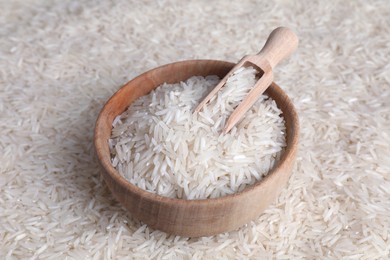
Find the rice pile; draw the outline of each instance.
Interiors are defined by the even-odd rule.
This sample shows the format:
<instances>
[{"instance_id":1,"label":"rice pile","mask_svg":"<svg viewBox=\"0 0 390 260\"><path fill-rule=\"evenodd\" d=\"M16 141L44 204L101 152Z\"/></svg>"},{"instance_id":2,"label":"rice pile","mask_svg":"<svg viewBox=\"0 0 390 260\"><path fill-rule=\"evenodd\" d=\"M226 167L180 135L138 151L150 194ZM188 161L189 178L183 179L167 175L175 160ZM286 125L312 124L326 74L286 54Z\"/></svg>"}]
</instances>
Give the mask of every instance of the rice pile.
<instances>
[{"instance_id":1,"label":"rice pile","mask_svg":"<svg viewBox=\"0 0 390 260\"><path fill-rule=\"evenodd\" d=\"M193 114L193 110L198 103L220 80L217 76L200 77L196 76L177 84L164 84L146 96L139 98L123 113L114 120L111 139L109 141L113 165L127 180L141 188L160 195L174 198L193 199L215 198L239 191L259 180L272 168L280 156L285 145L285 126L281 111L272 99L263 94L256 103L246 114L243 120L227 134L220 134L226 121L235 108L243 99L256 82L256 70L251 67L238 69L227 81L224 87L199 113Z\"/></svg>"}]
</instances>

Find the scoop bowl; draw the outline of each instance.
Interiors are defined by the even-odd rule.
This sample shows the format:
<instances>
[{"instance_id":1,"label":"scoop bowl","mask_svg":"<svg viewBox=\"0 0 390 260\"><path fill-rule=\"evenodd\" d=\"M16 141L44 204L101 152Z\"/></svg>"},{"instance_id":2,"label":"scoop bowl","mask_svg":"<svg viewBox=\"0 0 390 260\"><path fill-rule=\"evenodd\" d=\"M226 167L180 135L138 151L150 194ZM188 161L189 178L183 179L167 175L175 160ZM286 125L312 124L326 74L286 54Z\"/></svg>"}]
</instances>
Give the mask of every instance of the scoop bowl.
<instances>
[{"instance_id":1,"label":"scoop bowl","mask_svg":"<svg viewBox=\"0 0 390 260\"><path fill-rule=\"evenodd\" d=\"M190 200L176 199L160 196L141 189L127 181L112 165L108 142L112 129L112 123L116 116L124 112L131 103L138 98L145 95L163 83L171 84L186 80L192 76L218 75L221 79L236 65L229 62L214 60L190 60L173 63L156 68L140 75L123 86L105 104L98 117L95 128L94 142L98 158L103 168L102 174L107 185L116 199L129 211L132 216L153 228L161 230L171 234L190 237L194 237L214 235L222 232L234 230L255 219L265 210L267 206L275 200L287 183L292 171L296 156L299 132L299 121L295 108L286 93L274 83L264 92L273 99L282 111L286 125L286 141L287 145L280 159L264 178L240 192L219 198L198 200Z\"/></svg>"}]
</instances>

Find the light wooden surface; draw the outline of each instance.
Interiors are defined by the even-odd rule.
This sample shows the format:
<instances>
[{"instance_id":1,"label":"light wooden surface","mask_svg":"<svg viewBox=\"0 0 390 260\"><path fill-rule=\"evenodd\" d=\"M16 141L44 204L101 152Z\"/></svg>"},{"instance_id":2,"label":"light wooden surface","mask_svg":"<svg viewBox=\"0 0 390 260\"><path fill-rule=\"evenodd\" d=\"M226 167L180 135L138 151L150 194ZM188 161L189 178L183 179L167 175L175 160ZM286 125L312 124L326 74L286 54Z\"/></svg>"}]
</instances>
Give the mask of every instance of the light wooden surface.
<instances>
[{"instance_id":1,"label":"light wooden surface","mask_svg":"<svg viewBox=\"0 0 390 260\"><path fill-rule=\"evenodd\" d=\"M112 166L108 144L112 128L113 119L124 111L135 99L148 93L153 89L165 82L170 83L175 83L185 80L194 75L199 75L203 76L212 75L224 76L233 68L234 64L228 62L212 60L195 60L174 63L157 68L141 75L126 84L110 98L103 108L97 120L95 130L95 145L98 157L104 169L102 173L105 181L113 194L122 205L127 208L131 215L152 227L176 235L195 237L212 235L236 229L259 216L268 205L273 202L280 192L285 186L291 174L297 150L299 127L297 114L288 96L274 82L267 90L267 94L274 99L283 112L286 121L287 141L287 147L279 162L264 179L236 194L215 199L201 200L182 200L163 197L143 190L125 180Z\"/></svg>"},{"instance_id":2,"label":"light wooden surface","mask_svg":"<svg viewBox=\"0 0 390 260\"><path fill-rule=\"evenodd\" d=\"M272 31L267 40L264 46L257 55L250 55L243 57L219 83L200 103L195 109L195 113L200 111L205 104L222 88L226 81L235 71L241 67L245 67L252 66L258 70L260 78L246 96L229 117L223 130L223 134L229 132L234 126L253 105L264 91L269 87L273 80L273 69L279 62L292 54L296 49L298 45L298 38L293 31L284 27L279 27Z\"/></svg>"}]
</instances>

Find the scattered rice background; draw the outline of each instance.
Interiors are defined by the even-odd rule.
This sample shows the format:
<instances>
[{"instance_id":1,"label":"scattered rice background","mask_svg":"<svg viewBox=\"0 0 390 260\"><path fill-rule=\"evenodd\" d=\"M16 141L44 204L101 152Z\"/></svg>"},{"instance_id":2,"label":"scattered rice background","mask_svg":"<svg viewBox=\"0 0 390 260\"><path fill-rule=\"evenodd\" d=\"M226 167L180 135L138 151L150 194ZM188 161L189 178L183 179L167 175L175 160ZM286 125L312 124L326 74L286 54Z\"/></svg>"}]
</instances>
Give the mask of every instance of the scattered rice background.
<instances>
[{"instance_id":1,"label":"scattered rice background","mask_svg":"<svg viewBox=\"0 0 390 260\"><path fill-rule=\"evenodd\" d=\"M390 251L390 72L390 4L386 1L304 1L291 3L287 1L196 1L189 3L182 1L89 1L82 3L75 1L17 1L1 1L0 24L0 258L39 258L56 257L74 259L95 258L190 259L215 257L236 258L308 258L387 259ZM220 59L234 61L249 53L257 52L272 29L281 25L289 26L297 31L301 40L297 53L275 71L275 81L289 93L300 115L302 133L297 163L289 184L278 199L260 218L237 231L210 237L191 239L172 236L150 229L133 219L112 197L101 179L92 144L94 123L104 101L125 82L144 71L173 61L196 58Z\"/></svg>"}]
</instances>

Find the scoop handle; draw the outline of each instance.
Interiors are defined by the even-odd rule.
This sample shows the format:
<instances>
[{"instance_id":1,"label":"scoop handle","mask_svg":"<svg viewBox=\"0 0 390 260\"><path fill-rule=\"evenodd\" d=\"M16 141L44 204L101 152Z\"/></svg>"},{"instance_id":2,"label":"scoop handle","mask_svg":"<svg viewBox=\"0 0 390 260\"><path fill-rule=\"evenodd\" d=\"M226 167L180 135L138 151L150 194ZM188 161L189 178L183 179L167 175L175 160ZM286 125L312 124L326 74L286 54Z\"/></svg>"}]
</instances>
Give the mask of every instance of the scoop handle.
<instances>
[{"instance_id":1,"label":"scoop handle","mask_svg":"<svg viewBox=\"0 0 390 260\"><path fill-rule=\"evenodd\" d=\"M264 46L260 52L255 56L261 57L261 59L266 59L269 63L273 69L280 61L289 56L295 51L298 45L298 38L296 34L291 30L285 27L279 27L272 31L267 40Z\"/></svg>"}]
</instances>

